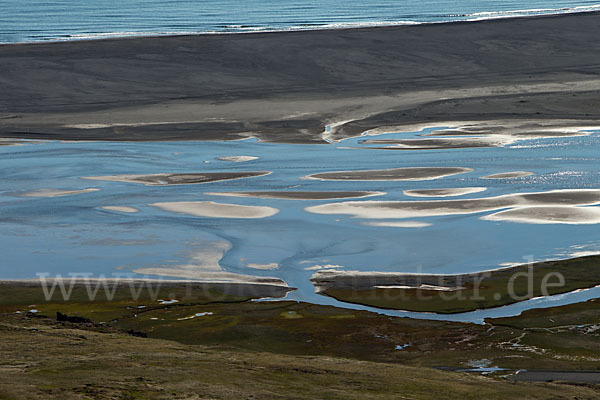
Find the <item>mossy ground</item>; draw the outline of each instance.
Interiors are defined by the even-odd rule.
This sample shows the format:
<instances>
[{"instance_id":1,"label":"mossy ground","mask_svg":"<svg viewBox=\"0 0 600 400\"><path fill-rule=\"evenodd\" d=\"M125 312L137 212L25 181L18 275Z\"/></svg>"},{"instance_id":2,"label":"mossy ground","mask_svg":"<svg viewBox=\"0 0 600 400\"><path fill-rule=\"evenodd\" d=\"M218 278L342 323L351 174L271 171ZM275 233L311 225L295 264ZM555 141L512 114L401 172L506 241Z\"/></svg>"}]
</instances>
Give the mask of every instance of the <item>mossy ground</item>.
<instances>
[{"instance_id":1,"label":"mossy ground","mask_svg":"<svg viewBox=\"0 0 600 400\"><path fill-rule=\"evenodd\" d=\"M600 256L589 256L585 257L539 263L492 271L476 283L457 283L465 289L450 292L420 289L367 289L363 290L330 288L322 293L342 301L386 309L395 309L420 312L431 312L452 314L502 306L540 296L552 295L600 285ZM560 284L559 276L564 277L564 284Z\"/></svg>"},{"instance_id":2,"label":"mossy ground","mask_svg":"<svg viewBox=\"0 0 600 400\"><path fill-rule=\"evenodd\" d=\"M0 324L0 351L2 355L0 366L0 398L5 399L315 399L403 399L504 399L508 398L531 399L596 399L600 394L600 390L591 387L545 383L516 383L488 378L472 374L449 372L420 367L404 366L397 363L380 363L325 356L297 356L264 351L249 351L227 346L213 346L183 344L175 341L134 337L116 332L102 333L46 318L27 315L3 315Z\"/></svg>"}]
</instances>

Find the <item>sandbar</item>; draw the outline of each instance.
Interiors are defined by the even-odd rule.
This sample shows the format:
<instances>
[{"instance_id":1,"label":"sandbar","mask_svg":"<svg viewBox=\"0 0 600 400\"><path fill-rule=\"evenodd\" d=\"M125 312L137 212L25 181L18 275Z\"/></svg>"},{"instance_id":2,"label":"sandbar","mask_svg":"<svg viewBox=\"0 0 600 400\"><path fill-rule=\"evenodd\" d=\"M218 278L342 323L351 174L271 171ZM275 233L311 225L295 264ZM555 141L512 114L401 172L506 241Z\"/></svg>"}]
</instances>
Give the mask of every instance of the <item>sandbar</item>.
<instances>
[{"instance_id":1,"label":"sandbar","mask_svg":"<svg viewBox=\"0 0 600 400\"><path fill-rule=\"evenodd\" d=\"M569 189L532 193L517 193L485 198L419 201L353 201L323 204L304 208L309 212L318 214L343 215L351 215L358 218L377 219L397 218L399 219L421 217L469 214L519 207L550 206L572 206L595 205L600 203L600 189Z\"/></svg>"},{"instance_id":2,"label":"sandbar","mask_svg":"<svg viewBox=\"0 0 600 400\"><path fill-rule=\"evenodd\" d=\"M504 221L534 224L571 224L575 225L586 224L596 224L600 223L600 207L589 207L561 206L559 207L523 207L502 211L482 217L481 219L493 221Z\"/></svg>"},{"instance_id":3,"label":"sandbar","mask_svg":"<svg viewBox=\"0 0 600 400\"><path fill-rule=\"evenodd\" d=\"M139 209L133 207L127 206L104 206L100 208L107 210L125 213L136 213L140 211Z\"/></svg>"},{"instance_id":4,"label":"sandbar","mask_svg":"<svg viewBox=\"0 0 600 400\"><path fill-rule=\"evenodd\" d=\"M407 196L418 197L453 197L482 192L488 189L484 187L467 187L465 188L454 188L432 189L403 190L403 194Z\"/></svg>"},{"instance_id":5,"label":"sandbar","mask_svg":"<svg viewBox=\"0 0 600 400\"><path fill-rule=\"evenodd\" d=\"M85 188L87 189L75 190L71 190L49 189L40 189L32 192L28 192L20 195L26 197L42 197L46 198L67 196L88 193L93 192L101 190L97 188Z\"/></svg>"},{"instance_id":6,"label":"sandbar","mask_svg":"<svg viewBox=\"0 0 600 400\"><path fill-rule=\"evenodd\" d=\"M277 263L260 264L258 263L249 263L248 262L247 267L254 269L261 270L273 270L279 268L279 264Z\"/></svg>"},{"instance_id":7,"label":"sandbar","mask_svg":"<svg viewBox=\"0 0 600 400\"><path fill-rule=\"evenodd\" d=\"M220 157L217 157L217 159L222 161L237 162L245 162L255 160L259 158L260 157L250 156L224 156Z\"/></svg>"},{"instance_id":8,"label":"sandbar","mask_svg":"<svg viewBox=\"0 0 600 400\"><path fill-rule=\"evenodd\" d=\"M206 192L207 195L219 196L238 197L263 198L297 200L324 200L350 198L356 198L378 196L386 194L385 192L359 191L255 191L251 192Z\"/></svg>"},{"instance_id":9,"label":"sandbar","mask_svg":"<svg viewBox=\"0 0 600 400\"><path fill-rule=\"evenodd\" d=\"M218 218L242 218L249 219L270 217L278 213L278 209L272 207L262 206L251 206L203 201L196 202L166 202L149 204L150 206L157 207L163 210L180 214L184 214L201 217Z\"/></svg>"},{"instance_id":10,"label":"sandbar","mask_svg":"<svg viewBox=\"0 0 600 400\"><path fill-rule=\"evenodd\" d=\"M404 168L399 168L380 170L334 171L336 172L326 172L308 175L305 179L330 180L367 181L415 181L432 180L454 175L474 171L470 168L456 167L408 167Z\"/></svg>"},{"instance_id":11,"label":"sandbar","mask_svg":"<svg viewBox=\"0 0 600 400\"><path fill-rule=\"evenodd\" d=\"M481 179L507 179L525 177L534 175L534 173L533 172L525 171L513 171L511 172L507 172L489 175L487 176L481 177Z\"/></svg>"},{"instance_id":12,"label":"sandbar","mask_svg":"<svg viewBox=\"0 0 600 400\"><path fill-rule=\"evenodd\" d=\"M150 186L158 186L207 183L227 180L256 177L263 176L271 173L268 171L244 172L225 172L203 173L175 173L171 174L167 173L143 175L118 175L96 176L82 177L82 179L119 182L134 183L138 183Z\"/></svg>"}]
</instances>

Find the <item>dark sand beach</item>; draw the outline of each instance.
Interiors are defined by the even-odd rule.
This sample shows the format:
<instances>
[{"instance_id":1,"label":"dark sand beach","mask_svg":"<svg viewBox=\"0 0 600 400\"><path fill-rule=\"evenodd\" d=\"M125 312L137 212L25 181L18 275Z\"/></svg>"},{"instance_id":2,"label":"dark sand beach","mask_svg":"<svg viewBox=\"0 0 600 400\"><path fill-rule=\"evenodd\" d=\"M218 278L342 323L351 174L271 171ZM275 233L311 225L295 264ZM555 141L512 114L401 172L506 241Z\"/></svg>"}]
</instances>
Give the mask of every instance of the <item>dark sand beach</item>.
<instances>
[{"instance_id":1,"label":"dark sand beach","mask_svg":"<svg viewBox=\"0 0 600 400\"><path fill-rule=\"evenodd\" d=\"M547 130L547 126L575 127L594 123L600 116L599 98L600 42L596 39L600 13L591 13L409 26L271 33L132 38L0 46L0 138L133 141L172 140L223 140L257 137L265 141L300 143L320 143L358 135L369 130L401 126L439 124L448 121L501 121L488 131L505 131L507 123Z\"/></svg>"}]
</instances>

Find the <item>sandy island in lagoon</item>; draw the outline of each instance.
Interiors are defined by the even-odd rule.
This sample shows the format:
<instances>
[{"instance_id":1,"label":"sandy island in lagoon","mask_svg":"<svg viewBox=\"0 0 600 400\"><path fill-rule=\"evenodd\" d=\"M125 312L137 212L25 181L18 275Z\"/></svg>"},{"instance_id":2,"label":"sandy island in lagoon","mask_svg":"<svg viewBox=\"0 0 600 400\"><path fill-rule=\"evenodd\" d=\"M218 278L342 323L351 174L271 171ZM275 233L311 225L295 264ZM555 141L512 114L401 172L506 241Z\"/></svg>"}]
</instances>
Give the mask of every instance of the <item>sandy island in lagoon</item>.
<instances>
[{"instance_id":1,"label":"sandy island in lagoon","mask_svg":"<svg viewBox=\"0 0 600 400\"><path fill-rule=\"evenodd\" d=\"M179 185L186 184L197 184L236 179L264 176L271 173L268 171L259 171L257 172L216 172L194 173L166 173L142 175L125 174L121 175L94 176L82 177L82 179L119 182L134 183L138 183L150 186Z\"/></svg>"},{"instance_id":2,"label":"sandy island in lagoon","mask_svg":"<svg viewBox=\"0 0 600 400\"><path fill-rule=\"evenodd\" d=\"M404 190L403 194L407 196L418 197L453 197L482 192L488 189L484 187L466 187L464 188L454 188L432 189L426 189Z\"/></svg>"},{"instance_id":3,"label":"sandy island in lagoon","mask_svg":"<svg viewBox=\"0 0 600 400\"><path fill-rule=\"evenodd\" d=\"M474 169L459 167L405 167L399 168L379 170L336 171L332 172L315 173L304 177L305 179L326 180L369 181L419 181L439 179L445 177L463 173L472 172Z\"/></svg>"},{"instance_id":4,"label":"sandy island in lagoon","mask_svg":"<svg viewBox=\"0 0 600 400\"><path fill-rule=\"evenodd\" d=\"M586 218L583 213L588 217L592 210L585 211L581 206L596 205L600 203L600 189L573 189L571 190L554 190L545 192L529 193L517 193L484 198L443 200L413 201L353 201L323 204L304 208L309 212L318 214L343 215L351 215L358 218L379 219L399 219L421 217L471 214L504 209L518 209L524 207L534 208L539 207L560 207L561 217L552 219L552 215L547 215L546 223L556 223L565 222L579 223ZM544 219L542 211L536 213L538 220ZM496 217L487 219L500 220L502 214L496 214ZM521 218L523 222L527 222L525 218Z\"/></svg>"},{"instance_id":5,"label":"sandy island in lagoon","mask_svg":"<svg viewBox=\"0 0 600 400\"><path fill-rule=\"evenodd\" d=\"M264 206L252 206L212 202L208 201L199 201L197 202L170 202L154 203L149 205L163 210L180 214L184 214L201 217L214 218L241 218L245 219L262 218L273 216L280 211L276 208Z\"/></svg>"},{"instance_id":6,"label":"sandy island in lagoon","mask_svg":"<svg viewBox=\"0 0 600 400\"><path fill-rule=\"evenodd\" d=\"M326 200L350 198L360 198L365 197L378 196L386 194L385 192L357 191L254 191L250 192L206 192L205 195L233 197L243 197L256 198L275 199L298 200Z\"/></svg>"}]
</instances>

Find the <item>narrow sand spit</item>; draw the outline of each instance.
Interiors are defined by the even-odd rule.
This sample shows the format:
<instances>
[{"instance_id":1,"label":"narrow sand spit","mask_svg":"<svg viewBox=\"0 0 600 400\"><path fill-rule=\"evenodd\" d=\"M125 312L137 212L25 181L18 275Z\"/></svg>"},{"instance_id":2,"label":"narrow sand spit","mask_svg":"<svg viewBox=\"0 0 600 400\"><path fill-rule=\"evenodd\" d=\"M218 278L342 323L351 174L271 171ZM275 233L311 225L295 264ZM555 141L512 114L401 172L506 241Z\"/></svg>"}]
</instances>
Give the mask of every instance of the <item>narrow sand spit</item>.
<instances>
[{"instance_id":1,"label":"narrow sand spit","mask_svg":"<svg viewBox=\"0 0 600 400\"><path fill-rule=\"evenodd\" d=\"M557 207L522 207L498 212L481 218L481 219L495 221L505 221L534 224L596 224L600 223L600 207L555 206Z\"/></svg>"},{"instance_id":2,"label":"narrow sand spit","mask_svg":"<svg viewBox=\"0 0 600 400\"><path fill-rule=\"evenodd\" d=\"M88 193L93 192L101 190L97 188L85 188L87 189L75 190L71 190L49 189L40 189L35 191L22 194L21 196L28 197L42 197L46 198L67 196Z\"/></svg>"},{"instance_id":3,"label":"narrow sand spit","mask_svg":"<svg viewBox=\"0 0 600 400\"><path fill-rule=\"evenodd\" d=\"M298 200L325 200L351 198L358 198L385 195L385 192L357 191L255 191L251 192L209 192L204 194L215 196L242 197L279 199Z\"/></svg>"},{"instance_id":4,"label":"narrow sand spit","mask_svg":"<svg viewBox=\"0 0 600 400\"><path fill-rule=\"evenodd\" d=\"M254 160L259 159L259 157L251 156L225 156L221 157L217 157L217 159L222 161L237 162L245 162Z\"/></svg>"},{"instance_id":5,"label":"narrow sand spit","mask_svg":"<svg viewBox=\"0 0 600 400\"><path fill-rule=\"evenodd\" d=\"M433 189L408 190L404 190L403 194L407 196L418 197L453 197L482 192L488 189L485 187L469 187L465 188L455 188Z\"/></svg>"},{"instance_id":6,"label":"narrow sand spit","mask_svg":"<svg viewBox=\"0 0 600 400\"><path fill-rule=\"evenodd\" d=\"M136 213L141 211L133 207L125 206L102 206L101 208L106 210L119 212L126 213Z\"/></svg>"},{"instance_id":7,"label":"narrow sand spit","mask_svg":"<svg viewBox=\"0 0 600 400\"><path fill-rule=\"evenodd\" d=\"M533 172L525 171L514 171L512 172L508 172L495 174L482 177L480 178L483 179L509 179L514 178L525 177L534 175L534 173Z\"/></svg>"},{"instance_id":8,"label":"narrow sand spit","mask_svg":"<svg viewBox=\"0 0 600 400\"><path fill-rule=\"evenodd\" d=\"M163 185L199 184L227 180L256 177L267 175L272 172L267 171L257 171L253 172L228 172L206 173L177 173L171 174L167 173L144 175L118 175L98 176L82 177L83 179L120 182L135 183L145 184L146 186Z\"/></svg>"},{"instance_id":9,"label":"narrow sand spit","mask_svg":"<svg viewBox=\"0 0 600 400\"><path fill-rule=\"evenodd\" d=\"M365 222L361 223L361 225L377 227L388 227L409 228L419 228L428 227L432 225L432 224L424 222L416 221L372 221L370 222Z\"/></svg>"},{"instance_id":10,"label":"narrow sand spit","mask_svg":"<svg viewBox=\"0 0 600 400\"><path fill-rule=\"evenodd\" d=\"M367 181L413 181L432 180L454 175L474 171L470 168L454 167L409 167L407 168L400 168L381 170L340 171L319 173L306 176L305 179L332 180Z\"/></svg>"},{"instance_id":11,"label":"narrow sand spit","mask_svg":"<svg viewBox=\"0 0 600 400\"><path fill-rule=\"evenodd\" d=\"M207 201L201 201L197 202L172 202L154 203L149 205L166 211L202 217L219 218L266 218L276 214L280 211L275 208L263 206L249 206L223 203L219 203Z\"/></svg>"},{"instance_id":12,"label":"narrow sand spit","mask_svg":"<svg viewBox=\"0 0 600 400\"><path fill-rule=\"evenodd\" d=\"M545 207L594 205L600 203L600 189L571 189L534 193L520 193L484 198L469 199L418 201L359 201L332 203L308 207L304 210L312 213L333 215L344 214L351 215L358 218L377 219L400 218L398 219L434 216L457 215L499 210L506 208L547 206Z\"/></svg>"}]
</instances>

